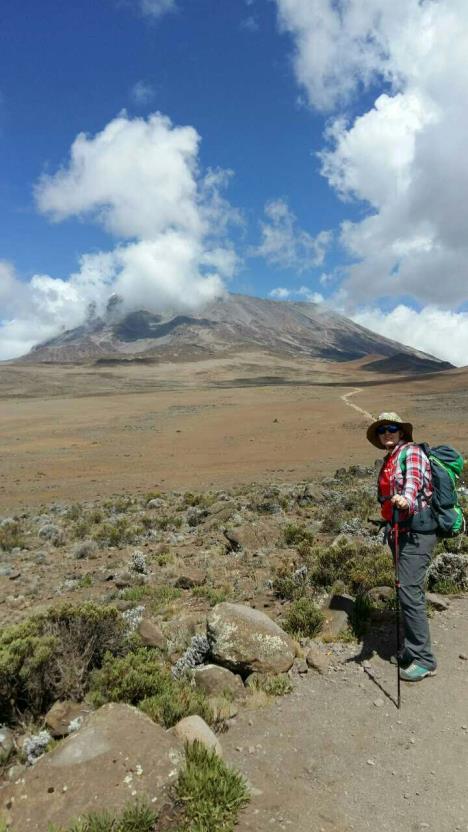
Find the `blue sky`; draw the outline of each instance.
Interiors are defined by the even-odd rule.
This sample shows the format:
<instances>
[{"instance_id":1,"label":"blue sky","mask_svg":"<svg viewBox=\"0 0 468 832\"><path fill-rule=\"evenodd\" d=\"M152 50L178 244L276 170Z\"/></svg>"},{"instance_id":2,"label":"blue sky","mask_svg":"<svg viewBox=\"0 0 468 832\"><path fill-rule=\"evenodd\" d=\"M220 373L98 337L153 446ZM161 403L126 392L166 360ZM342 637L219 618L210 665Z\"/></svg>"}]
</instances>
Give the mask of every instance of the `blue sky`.
<instances>
[{"instance_id":1,"label":"blue sky","mask_svg":"<svg viewBox=\"0 0 468 832\"><path fill-rule=\"evenodd\" d=\"M99 313L112 291L119 291L127 306L148 295L153 308L197 307L222 287L261 296L326 302L372 328L460 364L468 363L468 336L466 276L466 221L452 218L468 186L453 165L468 124L455 108L454 79L462 90L468 81L452 37L468 33L468 14L458 0L420 3L416 0L397 0L389 17L382 0L362 4L328 0L87 0L75 4L54 0L15 2L4 0L1 19L0 90L0 357L11 357L30 348L34 342L80 322L92 302ZM460 142L446 158L440 158L440 110L457 124ZM439 34L451 26L447 38L432 39L421 53L419 31ZM440 187L448 189L443 208L427 209ZM420 80L434 49L439 70ZM70 160L71 147L83 133L80 162ZM166 264L163 276L151 270L151 258ZM135 170L142 155L148 160L145 176ZM448 332L452 334L449 353L439 346ZM164 170L174 170L175 187L166 181ZM163 192L155 221L147 219ZM435 166L443 186L432 181Z\"/></svg>"}]
</instances>

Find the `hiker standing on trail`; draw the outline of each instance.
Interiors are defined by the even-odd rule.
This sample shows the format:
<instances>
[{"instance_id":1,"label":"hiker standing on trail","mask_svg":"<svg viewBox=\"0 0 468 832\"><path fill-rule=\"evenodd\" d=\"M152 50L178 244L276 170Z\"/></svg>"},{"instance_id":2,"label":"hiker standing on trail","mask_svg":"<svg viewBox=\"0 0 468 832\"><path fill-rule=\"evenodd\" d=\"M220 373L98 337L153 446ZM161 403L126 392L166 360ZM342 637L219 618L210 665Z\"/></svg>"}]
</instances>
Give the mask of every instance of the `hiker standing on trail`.
<instances>
[{"instance_id":1,"label":"hiker standing on trail","mask_svg":"<svg viewBox=\"0 0 468 832\"><path fill-rule=\"evenodd\" d=\"M432 651L425 601L425 578L435 544L437 524L430 509L433 488L430 462L420 447L413 442L413 425L402 420L395 412L385 412L367 429L367 438L375 447L387 450L378 478L378 495L382 516L390 531L394 510L398 508L399 538L399 595L403 618L404 644L399 656L400 678L406 681L419 681L426 677L435 675L437 663ZM393 553L391 533L388 541Z\"/></svg>"}]
</instances>

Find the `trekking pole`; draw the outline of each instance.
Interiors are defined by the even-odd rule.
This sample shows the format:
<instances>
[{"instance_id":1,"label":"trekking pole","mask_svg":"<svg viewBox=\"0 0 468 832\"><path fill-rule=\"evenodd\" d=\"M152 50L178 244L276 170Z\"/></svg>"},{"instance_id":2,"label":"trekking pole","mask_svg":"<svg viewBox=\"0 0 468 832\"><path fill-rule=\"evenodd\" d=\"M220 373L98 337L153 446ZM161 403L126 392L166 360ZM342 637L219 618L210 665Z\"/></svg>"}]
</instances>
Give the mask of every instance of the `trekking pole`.
<instances>
[{"instance_id":1,"label":"trekking pole","mask_svg":"<svg viewBox=\"0 0 468 832\"><path fill-rule=\"evenodd\" d=\"M401 699L400 659L400 599L399 592L400 588L399 573L399 513L398 509L395 505L393 509L392 522L393 554L394 562L395 587L396 599L396 648L397 670L397 708L400 709Z\"/></svg>"}]
</instances>

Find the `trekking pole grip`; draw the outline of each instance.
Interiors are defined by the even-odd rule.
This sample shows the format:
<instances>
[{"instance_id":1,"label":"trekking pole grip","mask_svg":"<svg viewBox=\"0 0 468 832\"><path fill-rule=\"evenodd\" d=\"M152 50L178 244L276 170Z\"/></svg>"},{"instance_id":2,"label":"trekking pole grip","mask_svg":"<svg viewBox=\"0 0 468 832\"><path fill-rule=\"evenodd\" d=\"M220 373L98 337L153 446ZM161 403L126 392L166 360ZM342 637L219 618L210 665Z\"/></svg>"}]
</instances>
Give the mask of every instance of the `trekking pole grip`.
<instances>
[{"instance_id":1,"label":"trekking pole grip","mask_svg":"<svg viewBox=\"0 0 468 832\"><path fill-rule=\"evenodd\" d=\"M399 510L397 506L393 506L392 520L392 524L393 526L398 525L399 521Z\"/></svg>"}]
</instances>

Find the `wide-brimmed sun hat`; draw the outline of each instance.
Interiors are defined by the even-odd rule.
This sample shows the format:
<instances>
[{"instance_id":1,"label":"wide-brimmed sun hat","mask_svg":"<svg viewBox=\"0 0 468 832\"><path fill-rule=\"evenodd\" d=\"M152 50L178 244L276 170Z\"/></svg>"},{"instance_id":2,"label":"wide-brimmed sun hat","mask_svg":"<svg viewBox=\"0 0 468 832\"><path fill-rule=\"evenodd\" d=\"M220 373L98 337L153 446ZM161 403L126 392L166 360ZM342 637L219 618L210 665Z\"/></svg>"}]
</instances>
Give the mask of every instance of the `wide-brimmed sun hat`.
<instances>
[{"instance_id":1,"label":"wide-brimmed sun hat","mask_svg":"<svg viewBox=\"0 0 468 832\"><path fill-rule=\"evenodd\" d=\"M413 425L408 422L404 422L398 414L394 412L384 412L379 415L378 419L369 426L367 430L367 440L376 447L380 449L383 447L377 433L378 428L382 425L391 425L395 424L399 426L405 440L410 442L413 441Z\"/></svg>"}]
</instances>

